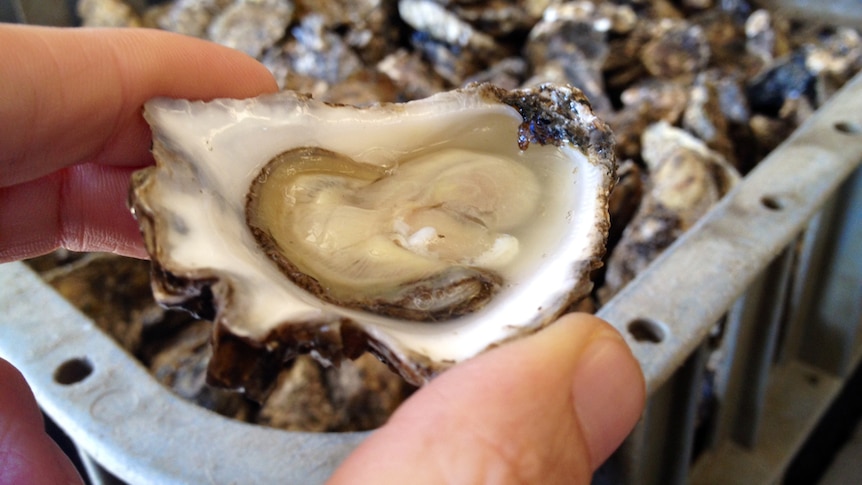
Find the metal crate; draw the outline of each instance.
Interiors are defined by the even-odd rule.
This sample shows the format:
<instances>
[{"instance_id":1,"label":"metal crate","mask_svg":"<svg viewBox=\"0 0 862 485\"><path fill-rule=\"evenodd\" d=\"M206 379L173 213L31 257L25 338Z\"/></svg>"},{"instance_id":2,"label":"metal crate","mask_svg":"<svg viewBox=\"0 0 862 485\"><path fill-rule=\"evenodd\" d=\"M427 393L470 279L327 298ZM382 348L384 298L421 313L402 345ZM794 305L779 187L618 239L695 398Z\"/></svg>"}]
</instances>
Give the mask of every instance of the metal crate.
<instances>
[{"instance_id":1,"label":"metal crate","mask_svg":"<svg viewBox=\"0 0 862 485\"><path fill-rule=\"evenodd\" d=\"M623 446L596 475L596 483L654 484L679 483L779 483L788 464L862 358L862 168L862 78L859 74L742 181L718 206L598 313L624 334L645 372L650 398L642 420ZM165 483L248 483L250 474L260 483L320 483L369 433L322 434L289 432L236 422L183 401L157 383L138 363L20 262L0 266L0 354L22 370L45 411L76 441L93 483ZM724 330L720 355L710 351L710 335L718 325ZM706 420L698 413L708 395L715 405ZM696 435L702 452L694 457Z\"/></svg>"},{"instance_id":2,"label":"metal crate","mask_svg":"<svg viewBox=\"0 0 862 485\"><path fill-rule=\"evenodd\" d=\"M598 313L625 334L644 371L650 398L642 421L597 479L617 483L776 483L862 357L862 168L862 73L747 176L742 183L650 267ZM724 329L723 353L711 376L716 406L708 423L698 422L698 409L704 397L706 361L710 356L706 339L720 321ZM695 429L703 430L706 450L692 463Z\"/></svg>"}]
</instances>

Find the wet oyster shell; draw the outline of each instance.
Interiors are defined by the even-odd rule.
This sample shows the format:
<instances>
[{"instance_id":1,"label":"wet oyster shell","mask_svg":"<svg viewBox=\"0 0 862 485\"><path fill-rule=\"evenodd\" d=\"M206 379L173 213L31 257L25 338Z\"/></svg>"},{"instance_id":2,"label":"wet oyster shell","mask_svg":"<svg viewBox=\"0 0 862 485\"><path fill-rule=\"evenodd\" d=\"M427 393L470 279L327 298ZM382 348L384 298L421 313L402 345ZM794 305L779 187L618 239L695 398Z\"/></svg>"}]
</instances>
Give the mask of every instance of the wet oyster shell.
<instances>
[{"instance_id":1,"label":"wet oyster shell","mask_svg":"<svg viewBox=\"0 0 862 485\"><path fill-rule=\"evenodd\" d=\"M413 384L422 384L442 370L505 341L537 331L591 291L590 272L601 265L608 228L607 201L615 176L612 135L606 125L594 116L584 95L574 87L546 85L531 89L507 91L483 83L406 104L385 104L362 108L318 102L305 95L287 92L246 100L216 100L208 103L165 99L148 101L144 115L153 128L156 165L134 174L130 202L153 262L153 288L156 299L164 305L183 308L215 322L209 381L219 385L243 389L254 398L265 397L282 363L304 352L325 363L336 363L343 357L355 358L368 349ZM323 301L286 277L260 247L246 223L246 200L252 182L273 157L298 147L319 147L368 163L380 163L414 150L432 150L452 139L505 152L508 156L529 160L533 170L542 171L555 159L560 173L544 174L550 182L543 197L549 201L535 217L549 235L531 249L537 253L507 280L488 304L470 314L441 322L408 322Z\"/></svg>"}]
</instances>

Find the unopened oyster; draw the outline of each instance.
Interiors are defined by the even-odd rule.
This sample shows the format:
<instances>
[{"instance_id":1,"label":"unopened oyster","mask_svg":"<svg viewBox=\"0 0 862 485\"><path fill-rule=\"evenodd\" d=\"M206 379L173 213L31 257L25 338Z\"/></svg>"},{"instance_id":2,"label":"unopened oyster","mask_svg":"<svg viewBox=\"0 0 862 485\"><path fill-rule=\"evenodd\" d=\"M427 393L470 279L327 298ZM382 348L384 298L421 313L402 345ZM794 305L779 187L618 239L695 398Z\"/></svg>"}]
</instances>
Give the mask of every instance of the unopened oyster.
<instances>
[{"instance_id":1,"label":"unopened oyster","mask_svg":"<svg viewBox=\"0 0 862 485\"><path fill-rule=\"evenodd\" d=\"M590 292L589 272L599 266L608 229L607 198L614 179L612 136L576 88L549 86L508 92L490 85L476 85L405 104L385 104L362 108L322 103L291 91L254 99L201 102L157 98L147 103L144 115L153 128L156 165L134 176L131 206L141 225L154 267L154 294L163 305L183 307L216 322L210 377L216 383L263 395L281 363L304 351L326 363L372 351L412 383L420 384L443 369L502 342L538 330Z\"/></svg>"}]
</instances>

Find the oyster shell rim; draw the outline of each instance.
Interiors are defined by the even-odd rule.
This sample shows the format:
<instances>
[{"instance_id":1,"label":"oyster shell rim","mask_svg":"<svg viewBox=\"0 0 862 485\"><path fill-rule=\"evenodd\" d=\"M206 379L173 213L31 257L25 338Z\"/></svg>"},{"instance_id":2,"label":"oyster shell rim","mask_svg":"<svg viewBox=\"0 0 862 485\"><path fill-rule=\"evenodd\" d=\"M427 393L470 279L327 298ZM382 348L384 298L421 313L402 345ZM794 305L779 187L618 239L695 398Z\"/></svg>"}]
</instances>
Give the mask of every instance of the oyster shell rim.
<instances>
[{"instance_id":1,"label":"oyster shell rim","mask_svg":"<svg viewBox=\"0 0 862 485\"><path fill-rule=\"evenodd\" d=\"M336 363L343 357L354 358L369 350L412 384L421 385L456 362L452 360L434 360L419 352L401 346L347 317L323 312L318 317L295 322L283 322L259 339L235 334L225 322L225 309L233 306L233 282L227 277L205 269L172 268L162 263L164 248L158 242L159 220L149 209L142 194L163 162L158 155L162 147L155 126L153 153L157 160L156 165L138 171L133 175L128 203L141 228L147 250L153 260L152 286L157 301L166 306L183 309L215 323L213 334L213 355L208 374L208 381L223 387L244 389L251 397L263 398L267 393L278 367L298 353L310 353L323 363ZM565 299L552 311L542 313L542 317L519 327L518 332L487 344L477 354L516 338L533 333L554 321L572 305L587 296L593 287L589 274L601 266L609 227L607 204L615 179L616 162L613 148L614 140L610 128L593 114L589 102L579 89L568 86L541 85L534 88L509 91L487 84L472 84L443 95L465 94L478 96L492 103L501 103L514 108L521 117L517 138L519 148L524 151L533 143L558 146L567 145L581 152L587 162L597 167L604 190L596 191L596 211L593 230L585 236L593 250L589 257L571 262L570 271L576 278ZM373 104L372 109L400 109L398 103ZM309 94L289 93L298 102L313 102ZM327 106L346 107L335 103L320 103ZM429 102L434 96L410 103ZM279 97L287 94L283 92L263 97Z\"/></svg>"}]
</instances>

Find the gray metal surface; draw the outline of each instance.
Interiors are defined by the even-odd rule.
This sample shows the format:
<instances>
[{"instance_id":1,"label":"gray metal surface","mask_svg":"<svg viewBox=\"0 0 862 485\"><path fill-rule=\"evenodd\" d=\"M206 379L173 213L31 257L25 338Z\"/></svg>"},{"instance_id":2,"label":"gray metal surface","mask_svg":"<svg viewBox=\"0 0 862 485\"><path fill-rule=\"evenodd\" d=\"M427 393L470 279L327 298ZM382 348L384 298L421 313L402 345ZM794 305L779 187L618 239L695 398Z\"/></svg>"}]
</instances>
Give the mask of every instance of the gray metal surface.
<instances>
[{"instance_id":1,"label":"gray metal surface","mask_svg":"<svg viewBox=\"0 0 862 485\"><path fill-rule=\"evenodd\" d=\"M799 279L808 289L807 304L795 316L795 323L804 329L798 351L801 359L838 376L846 376L852 371L856 348L862 337L862 290L860 280L862 273L862 171L858 171L838 192L824 217L828 225L836 229L823 237L823 254Z\"/></svg>"},{"instance_id":2,"label":"gray metal surface","mask_svg":"<svg viewBox=\"0 0 862 485\"><path fill-rule=\"evenodd\" d=\"M4 288L0 301L0 354L21 370L32 387L41 406L87 453L113 474L132 484L228 484L251 483L309 484L322 483L337 465L366 435L362 433L325 434L321 433L291 433L229 420L180 399L159 384L132 358L21 263L0 265L0 288Z\"/></svg>"},{"instance_id":3,"label":"gray metal surface","mask_svg":"<svg viewBox=\"0 0 862 485\"><path fill-rule=\"evenodd\" d=\"M765 267L804 229L806 223L862 161L862 75L858 75L762 162L711 211L598 313L626 335L637 358L641 363L650 391L656 390L705 338L713 324L718 321ZM663 331L661 342L639 341L628 331L630 325L644 321L651 322Z\"/></svg>"},{"instance_id":4,"label":"gray metal surface","mask_svg":"<svg viewBox=\"0 0 862 485\"><path fill-rule=\"evenodd\" d=\"M706 450L696 459L683 464L688 476L686 483L700 484L741 483L779 483L788 467L845 384L845 380L862 362L862 189L862 168L858 170L830 199L797 241L793 241L780 259L773 262L739 300L729 315L730 330L724 337L725 344L718 363L712 362L716 372L712 419L700 424L699 432L706 437ZM641 480L637 473L656 454L650 448L636 454L623 454L635 471L620 483L669 483ZM825 359L818 363L810 358L811 350ZM650 443L661 443L662 436L649 435ZM794 276L790 286L786 281L790 268ZM690 391L704 393L705 386ZM812 338L823 333L830 338ZM860 477L846 483L858 483ZM776 316L781 326L776 328Z\"/></svg>"},{"instance_id":5,"label":"gray metal surface","mask_svg":"<svg viewBox=\"0 0 862 485\"><path fill-rule=\"evenodd\" d=\"M691 472L688 483L696 485L753 484L779 484L789 462L815 427L820 418L841 389L842 381L834 376L815 368L798 362L775 368L766 395L766 408L770 411L763 416L758 446L750 448L731 440L723 441L701 458Z\"/></svg>"},{"instance_id":6,"label":"gray metal surface","mask_svg":"<svg viewBox=\"0 0 862 485\"><path fill-rule=\"evenodd\" d=\"M658 484L693 483L770 483L781 474L842 385L840 379L819 370L815 380L832 384L805 388L809 367L798 356L809 348L821 356L841 356L845 373L855 367L862 323L862 239L859 219L862 215L862 169L857 168L862 160L862 74L858 76L837 96L767 158L705 218L598 313L624 333L644 370L650 396L642 421L603 470L611 479L598 478L597 483ZM724 359L714 366L713 381L699 368L705 339L721 320L725 320ZM697 432L707 450L693 468L691 439ZM806 231L807 224L831 195L833 201L816 217L814 226ZM692 419L692 403L696 403L705 415ZM857 175L840 190L836 190L855 168ZM795 403L806 412L786 414ZM637 338L650 329L654 338ZM802 245L797 245L798 235L805 231ZM794 285L789 281L795 263Z\"/></svg>"},{"instance_id":7,"label":"gray metal surface","mask_svg":"<svg viewBox=\"0 0 862 485\"><path fill-rule=\"evenodd\" d=\"M728 316L726 342L716 376L716 394L721 403L715 434L710 440L713 444L729 438L750 448L756 444L765 407L766 394L776 348L779 342L780 328L784 313L795 251L787 249L771 263L734 306Z\"/></svg>"}]
</instances>

